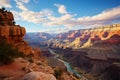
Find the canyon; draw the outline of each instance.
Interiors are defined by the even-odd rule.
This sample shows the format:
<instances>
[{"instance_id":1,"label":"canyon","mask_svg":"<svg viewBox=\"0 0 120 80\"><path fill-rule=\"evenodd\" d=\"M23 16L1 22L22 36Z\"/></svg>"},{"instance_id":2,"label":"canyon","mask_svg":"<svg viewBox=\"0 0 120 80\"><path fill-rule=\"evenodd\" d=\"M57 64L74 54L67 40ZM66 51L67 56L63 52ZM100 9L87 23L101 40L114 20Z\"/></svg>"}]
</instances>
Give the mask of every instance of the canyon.
<instances>
[{"instance_id":1,"label":"canyon","mask_svg":"<svg viewBox=\"0 0 120 80\"><path fill-rule=\"evenodd\" d=\"M12 13L6 10L0 9L0 57L2 58L0 63L0 80L32 80L63 80L81 80L84 78L79 78L74 74L68 71L68 68L72 66L73 70L77 71L87 79L90 80L119 80L120 78L120 73L119 75L120 69L120 24L113 24L100 27L96 27L87 29L72 30L64 33L55 34L51 34L43 32L30 33L26 33L26 29L24 27L15 24L14 17ZM12 62L7 64L3 63L2 61L7 61L5 57L5 53L10 53L6 55L8 59L12 59ZM22 56L18 56L13 58L12 56L15 56L11 53L14 53L15 49L17 49L17 53L20 52ZM6 47L6 46L1 42L7 42L4 44L8 44L11 45ZM55 53L56 54L52 54L50 50L54 51ZM11 49L13 50L9 50L9 48Z\"/></svg>"},{"instance_id":2,"label":"canyon","mask_svg":"<svg viewBox=\"0 0 120 80\"><path fill-rule=\"evenodd\" d=\"M23 27L19 25L16 25L14 20L14 16L13 16L12 12L8 11L4 9L0 9L0 80L78 80L73 74L69 74L66 69L65 67L61 69L58 67L57 66L53 67L48 64L47 58L42 55L42 50L40 48L34 47L34 48L29 45L27 41L24 40L24 36L26 35L26 29ZM47 38L45 37L41 35L40 37ZM54 63L53 61L52 63Z\"/></svg>"},{"instance_id":3,"label":"canyon","mask_svg":"<svg viewBox=\"0 0 120 80\"><path fill-rule=\"evenodd\" d=\"M120 24L114 24L114 25L99 27L87 29L83 29L70 31L63 33L58 34L57 36L51 39L48 40L50 41L46 41L46 45L47 43L49 47L50 44L50 47L54 47L63 48L61 47L66 48L74 48L72 49L86 48L91 46L96 42L101 41L105 41L109 39L113 36L116 35L120 36ZM118 42L119 44L119 38L118 40L114 39L113 40L109 40L109 42L112 41L110 42L116 43Z\"/></svg>"},{"instance_id":4,"label":"canyon","mask_svg":"<svg viewBox=\"0 0 120 80\"><path fill-rule=\"evenodd\" d=\"M106 26L98 27L87 29L74 30L63 33L60 33L55 35L48 39L46 39L43 41L39 40L43 38L40 38L38 41L39 44L36 45L34 41L29 42L30 40L31 39L24 38L28 40L29 44L43 48L50 48L54 50L55 50L56 53L59 54L61 59L65 59L79 71L89 79L87 80L114 80L114 79L118 80L120 79L119 75L120 67L119 68L120 62L120 49L119 51L120 45L120 24L114 24ZM53 56L47 52L42 55L46 56ZM115 74L117 76L115 77L109 77L113 75L111 74ZM36 35L35 35L36 37L38 36ZM114 70L116 71L111 71Z\"/></svg>"}]
</instances>

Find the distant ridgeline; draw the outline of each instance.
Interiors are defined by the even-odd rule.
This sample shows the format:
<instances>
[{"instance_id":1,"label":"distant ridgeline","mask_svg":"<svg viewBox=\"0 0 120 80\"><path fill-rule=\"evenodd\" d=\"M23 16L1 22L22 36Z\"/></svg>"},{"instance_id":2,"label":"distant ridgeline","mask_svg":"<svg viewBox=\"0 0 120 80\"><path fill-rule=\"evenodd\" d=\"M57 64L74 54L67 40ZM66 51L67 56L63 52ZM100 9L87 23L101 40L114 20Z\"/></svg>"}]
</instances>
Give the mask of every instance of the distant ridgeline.
<instances>
[{"instance_id":1,"label":"distant ridgeline","mask_svg":"<svg viewBox=\"0 0 120 80\"><path fill-rule=\"evenodd\" d=\"M99 42L105 42L116 43L120 43L120 24L115 24L107 26L93 28L87 29L83 29L70 31L66 33L62 33L58 34L57 38L56 39L60 39L64 41L59 41L57 40L57 43L55 40L51 40L52 44L48 44L52 46L52 47L67 48L72 48L76 49L80 48L84 48L92 46L94 43ZM114 35L114 39L113 37ZM112 36L112 40L111 38Z\"/></svg>"},{"instance_id":2,"label":"distant ridgeline","mask_svg":"<svg viewBox=\"0 0 120 80\"><path fill-rule=\"evenodd\" d=\"M107 26L93 28L80 30L82 32L87 34L88 33L89 34L96 33L96 35L100 35L101 32L101 35L106 33L107 31L109 33L110 32L117 33L115 34L119 33L117 34L120 35L120 24L115 24ZM103 36L104 38L104 35ZM106 35L106 37L107 37L107 36ZM117 31L117 32L116 32L116 31Z\"/></svg>"},{"instance_id":3,"label":"distant ridgeline","mask_svg":"<svg viewBox=\"0 0 120 80\"><path fill-rule=\"evenodd\" d=\"M120 24L112 24L114 25L102 26L93 28L85 29L81 29L81 31L91 31L89 32L96 31L102 31L100 32L105 31L113 31L119 29L120 29Z\"/></svg>"},{"instance_id":4,"label":"distant ridgeline","mask_svg":"<svg viewBox=\"0 0 120 80\"><path fill-rule=\"evenodd\" d=\"M80 43L79 47L84 48L92 46L93 44L97 42L101 42L102 40L102 42L107 40L109 42L108 38L109 40L112 36L116 35L120 36L120 24L115 24L113 25L100 27L88 29L83 30L83 31L80 30L81 33L82 31L81 36L78 38L80 41L79 45ZM114 42L120 42L120 37L118 37L117 41L116 40L116 38L113 39L113 43ZM75 40L77 39L74 40L76 44L76 42ZM75 47L78 48L78 46Z\"/></svg>"}]
</instances>

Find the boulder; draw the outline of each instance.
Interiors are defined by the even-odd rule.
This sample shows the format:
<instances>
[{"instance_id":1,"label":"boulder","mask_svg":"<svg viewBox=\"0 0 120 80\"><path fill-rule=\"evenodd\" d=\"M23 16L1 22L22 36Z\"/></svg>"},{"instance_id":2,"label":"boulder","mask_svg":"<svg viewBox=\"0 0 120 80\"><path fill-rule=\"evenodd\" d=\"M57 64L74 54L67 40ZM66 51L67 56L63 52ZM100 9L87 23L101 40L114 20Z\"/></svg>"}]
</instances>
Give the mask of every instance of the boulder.
<instances>
[{"instance_id":1,"label":"boulder","mask_svg":"<svg viewBox=\"0 0 120 80\"><path fill-rule=\"evenodd\" d=\"M56 80L56 78L51 74L46 74L42 72L31 72L25 75L25 76L20 79L22 80Z\"/></svg>"}]
</instances>

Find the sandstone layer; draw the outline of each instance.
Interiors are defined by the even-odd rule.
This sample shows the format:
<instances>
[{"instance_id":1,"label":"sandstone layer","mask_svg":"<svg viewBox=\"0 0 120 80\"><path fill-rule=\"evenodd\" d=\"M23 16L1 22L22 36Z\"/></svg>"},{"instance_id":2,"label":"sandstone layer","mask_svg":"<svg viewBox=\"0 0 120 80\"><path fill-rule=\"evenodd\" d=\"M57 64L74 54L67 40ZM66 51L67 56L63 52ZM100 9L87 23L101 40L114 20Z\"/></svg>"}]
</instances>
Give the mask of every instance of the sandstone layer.
<instances>
[{"instance_id":1,"label":"sandstone layer","mask_svg":"<svg viewBox=\"0 0 120 80\"><path fill-rule=\"evenodd\" d=\"M25 36L26 32L25 28L20 26L21 25L15 25L14 18L12 13L7 11L2 11L4 10L0 9L0 40L3 40L12 45L14 45L12 46L18 49L18 50L27 54L31 53L32 51L32 50L29 45L28 45L26 41L23 40L24 34Z\"/></svg>"}]
</instances>

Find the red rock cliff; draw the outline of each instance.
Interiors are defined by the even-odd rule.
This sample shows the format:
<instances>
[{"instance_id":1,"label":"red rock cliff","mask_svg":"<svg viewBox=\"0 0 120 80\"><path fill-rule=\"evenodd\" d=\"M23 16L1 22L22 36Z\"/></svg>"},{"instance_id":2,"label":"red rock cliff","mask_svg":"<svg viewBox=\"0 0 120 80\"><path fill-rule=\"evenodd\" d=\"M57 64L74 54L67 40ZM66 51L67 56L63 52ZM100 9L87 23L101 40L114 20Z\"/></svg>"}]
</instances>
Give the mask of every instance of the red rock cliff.
<instances>
[{"instance_id":1,"label":"red rock cliff","mask_svg":"<svg viewBox=\"0 0 120 80\"><path fill-rule=\"evenodd\" d=\"M32 49L28 46L27 42L24 41L23 38L26 33L26 32L25 28L18 25L15 25L13 14L10 12L4 11L0 9L0 39L3 40L4 40L11 44L16 48L18 48L18 50L27 54L31 53Z\"/></svg>"}]
</instances>

